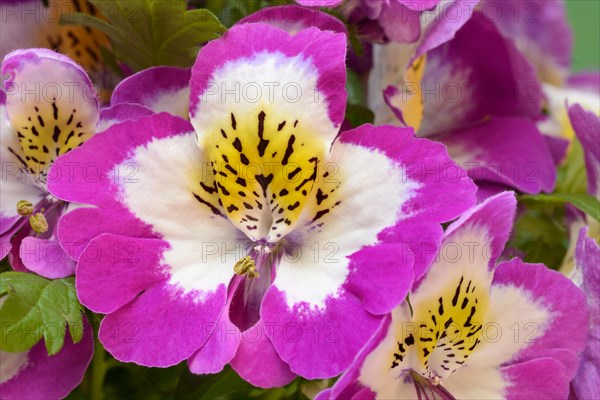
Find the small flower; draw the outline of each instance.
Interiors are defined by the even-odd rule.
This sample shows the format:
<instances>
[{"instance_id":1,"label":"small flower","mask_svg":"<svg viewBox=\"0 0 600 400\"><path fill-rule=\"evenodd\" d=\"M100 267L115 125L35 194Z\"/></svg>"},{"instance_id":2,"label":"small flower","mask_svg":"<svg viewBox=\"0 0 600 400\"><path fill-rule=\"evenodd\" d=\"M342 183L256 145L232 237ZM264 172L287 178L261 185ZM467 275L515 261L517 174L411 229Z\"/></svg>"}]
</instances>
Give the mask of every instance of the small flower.
<instances>
[{"instance_id":1,"label":"small flower","mask_svg":"<svg viewBox=\"0 0 600 400\"><path fill-rule=\"evenodd\" d=\"M75 12L81 12L91 16L100 17L99 8L93 6L90 2L78 0L72 2L60 0L50 0L43 2L36 0L13 0L0 2L0 13L2 17L3 26L0 38L0 59L17 49L34 48L43 48L50 49L65 55L73 60L85 70L89 72L94 82L102 88L111 88L115 84L116 76L103 62L100 48L110 48L110 42L107 36L100 31L82 26L59 24L60 17Z\"/></svg>"},{"instance_id":2,"label":"small flower","mask_svg":"<svg viewBox=\"0 0 600 400\"><path fill-rule=\"evenodd\" d=\"M391 48L382 50L375 59L375 65L370 78L371 105L376 115L375 122L413 126L420 137L427 137L444 143L453 159L458 162L479 185L481 189L477 196L481 199L510 187L526 193L552 192L556 181L556 165L564 151L564 146L554 152L549 140L542 135L536 124L542 113L541 87L534 69L528 61L483 13L476 11L452 39L424 53L419 51L411 57L412 65L398 69L398 73L390 74L386 72L396 63L396 59L403 60L405 55Z\"/></svg>"},{"instance_id":3,"label":"small flower","mask_svg":"<svg viewBox=\"0 0 600 400\"><path fill-rule=\"evenodd\" d=\"M448 227L438 257L424 278L415 285L407 300L393 311L350 367L332 388L320 395L318 399L380 398L515 399L568 398L569 383L577 371L579 353L583 350L588 331L588 321L584 295L570 280L540 264L526 264L517 258L494 265L508 238L517 205L513 193L506 192L489 198L467 212Z\"/></svg>"},{"instance_id":4,"label":"small flower","mask_svg":"<svg viewBox=\"0 0 600 400\"><path fill-rule=\"evenodd\" d=\"M388 311L402 300L414 277L421 276L437 247L441 233L440 222L454 218L474 202L474 186L439 144L414 138L410 129L366 126L339 133L346 106L345 75L346 35L309 27L293 34L262 23L248 23L234 26L224 36L203 46L190 75L189 121L164 113L116 125L58 160L52 170L74 165L72 180L63 177L48 184L52 193L61 199L92 204L98 207L78 209L62 218L62 240L79 243L77 287L82 304L105 315L98 337L115 358L150 366L168 366L187 360L193 373L216 373L229 363L243 378L260 387L284 385L296 376L329 378L342 372ZM98 163L107 173L94 182L85 179L84 161ZM126 341L113 332L129 322L138 327ZM128 165L134 167L135 176L114 175ZM117 256L109 248L123 249ZM99 257L90 256L94 247Z\"/></svg>"},{"instance_id":5,"label":"small flower","mask_svg":"<svg viewBox=\"0 0 600 400\"><path fill-rule=\"evenodd\" d=\"M74 273L75 264L67 252L74 247L69 245L63 248L58 244L57 227L62 214L77 206L57 199L47 192L47 182L54 177L47 172L57 158L80 146L99 129L99 118L104 127L124 119L152 113L148 110L133 110L137 106L121 105L103 110L104 115L100 118L94 89L86 72L68 57L46 49L17 50L6 56L2 64L2 74L9 77L4 83L0 98L0 149L3 164L2 175L2 190L0 194L0 259L8 254L13 269L24 272L31 271L52 279L65 277ZM68 169L56 172L68 174ZM53 257L45 257L51 252Z\"/></svg>"}]
</instances>

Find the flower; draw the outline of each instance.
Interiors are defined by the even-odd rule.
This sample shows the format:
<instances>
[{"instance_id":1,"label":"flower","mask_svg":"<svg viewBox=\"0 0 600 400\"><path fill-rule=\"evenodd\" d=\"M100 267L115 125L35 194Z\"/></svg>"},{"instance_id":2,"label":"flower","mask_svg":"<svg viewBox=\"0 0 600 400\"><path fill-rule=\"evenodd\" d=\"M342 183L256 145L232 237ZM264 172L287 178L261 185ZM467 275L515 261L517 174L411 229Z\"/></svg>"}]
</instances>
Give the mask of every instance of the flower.
<instances>
[{"instance_id":1,"label":"flower","mask_svg":"<svg viewBox=\"0 0 600 400\"><path fill-rule=\"evenodd\" d=\"M526 264L517 258L494 265L508 238L515 213L516 203L513 192L505 192L489 198L465 213L448 227L438 256L424 278L415 285L408 298L388 316L370 342L361 352L352 365L332 388L320 395L318 399L375 398L458 398L462 399L501 398L511 399L568 398L570 381L579 367L578 355L583 349L588 331L588 321L584 295L570 280L540 264Z\"/></svg>"},{"instance_id":2,"label":"flower","mask_svg":"<svg viewBox=\"0 0 600 400\"><path fill-rule=\"evenodd\" d=\"M12 268L19 271L32 271L42 276L53 279L74 274L75 264L58 243L56 225L62 214L76 206L58 200L47 192L47 181L54 178L47 171L56 158L83 144L99 127L98 101L89 78L83 69L67 57L47 49L17 50L6 56L2 64L2 74L10 76L4 83L0 108L1 128L0 149L2 156L2 187L0 211L0 259L9 254ZM151 112L147 110L133 110L133 106L121 106L104 110L101 125L105 126L118 120Z\"/></svg>"},{"instance_id":3,"label":"flower","mask_svg":"<svg viewBox=\"0 0 600 400\"><path fill-rule=\"evenodd\" d=\"M508 187L527 193L551 192L556 182L556 164L563 154L554 154L547 140L535 125L542 112L541 90L534 69L509 40L503 37L493 23L480 12L475 12L469 21L458 31L453 39L429 51L414 61L400 85L393 81L397 76L377 72L386 69L387 57L378 57L370 81L372 107L376 114L376 123L404 124L415 127L418 135L440 141L447 146L450 154L480 186L479 198L500 192ZM389 60L393 63L394 53L389 52ZM564 146L556 152L564 152Z\"/></svg>"},{"instance_id":4,"label":"flower","mask_svg":"<svg viewBox=\"0 0 600 400\"><path fill-rule=\"evenodd\" d=\"M15 353L9 353L0 350L0 392L3 400L42 399L61 399L67 396L81 382L93 355L93 331L84 317L84 334L80 342L74 344L67 330L64 346L57 354L49 356L42 340L27 351Z\"/></svg>"},{"instance_id":5,"label":"flower","mask_svg":"<svg viewBox=\"0 0 600 400\"><path fill-rule=\"evenodd\" d=\"M115 82L116 77L102 61L101 48L110 48L110 42L107 36L97 30L81 26L65 25L58 24L60 17L71 12L81 12L98 17L100 12L94 5L85 0L49 0L45 6L43 2L36 0L9 0L0 2L0 14L2 18L3 26L0 41L0 59L4 57L14 50L28 48L48 48L68 56L88 71L94 82L102 88L112 88Z\"/></svg>"},{"instance_id":6,"label":"flower","mask_svg":"<svg viewBox=\"0 0 600 400\"><path fill-rule=\"evenodd\" d=\"M578 280L587 297L588 306L590 314L589 335L586 348L582 355L581 365L572 383L572 389L577 399L593 399L597 394L597 390L600 385L600 290L600 248L595 241L587 236L587 228L582 228L579 233L575 256Z\"/></svg>"},{"instance_id":7,"label":"flower","mask_svg":"<svg viewBox=\"0 0 600 400\"><path fill-rule=\"evenodd\" d=\"M263 23L248 23L232 27L222 38L209 42L200 53L190 75L190 121L164 113L113 126L78 149L60 158L52 169L75 165L71 179L59 178L48 185L57 198L95 205L64 215L60 227L63 239L76 244L73 255L78 261L76 281L80 301L93 311L105 314L98 337L115 358L148 366L170 366L187 359L193 373L216 373L229 363L243 378L260 387L284 385L297 374L309 378L330 377L342 372L388 311L400 302L415 276L421 276L439 243L442 222L454 218L474 202L474 185L448 156L442 145L414 138L411 129L365 126L338 134L346 106L345 75L346 36L309 27L293 35ZM83 161L93 161L103 173L95 183L85 179ZM128 177L118 172L130 166Z\"/></svg>"},{"instance_id":8,"label":"flower","mask_svg":"<svg viewBox=\"0 0 600 400\"><path fill-rule=\"evenodd\" d=\"M24 271L30 270L49 278L59 278L73 274L75 265L59 246L55 229L58 218L70 206L53 198L46 190L48 168L57 157L80 145L94 133L98 119L98 104L90 81L84 70L67 57L46 49L18 50L7 55L2 64L2 73L11 76L4 84L5 95L1 111L2 124L1 147L3 163L2 174L3 187L2 194L0 228L2 243L1 259L12 249L11 263L14 269ZM45 257L49 251L53 251L53 257ZM23 201L32 207L23 207Z\"/></svg>"}]
</instances>

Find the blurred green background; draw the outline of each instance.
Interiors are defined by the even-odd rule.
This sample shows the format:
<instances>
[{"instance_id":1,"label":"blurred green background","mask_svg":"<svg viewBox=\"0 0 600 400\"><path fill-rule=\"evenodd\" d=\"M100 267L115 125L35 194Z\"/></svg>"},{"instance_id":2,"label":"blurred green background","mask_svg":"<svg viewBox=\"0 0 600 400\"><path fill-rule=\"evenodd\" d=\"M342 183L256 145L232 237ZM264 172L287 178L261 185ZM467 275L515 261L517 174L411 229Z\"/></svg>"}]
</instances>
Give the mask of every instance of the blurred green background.
<instances>
[{"instance_id":1,"label":"blurred green background","mask_svg":"<svg viewBox=\"0 0 600 400\"><path fill-rule=\"evenodd\" d=\"M600 68L600 0L566 0L567 11L569 19L574 31L575 39L573 59L573 71L579 71Z\"/></svg>"}]
</instances>

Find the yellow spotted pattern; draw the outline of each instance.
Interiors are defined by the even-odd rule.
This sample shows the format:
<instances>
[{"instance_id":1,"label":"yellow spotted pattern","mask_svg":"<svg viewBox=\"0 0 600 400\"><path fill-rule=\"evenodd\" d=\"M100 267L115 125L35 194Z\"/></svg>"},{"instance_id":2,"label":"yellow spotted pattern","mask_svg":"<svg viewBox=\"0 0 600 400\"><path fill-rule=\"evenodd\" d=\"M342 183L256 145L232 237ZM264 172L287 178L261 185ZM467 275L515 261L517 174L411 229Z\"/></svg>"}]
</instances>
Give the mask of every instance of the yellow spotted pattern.
<instances>
[{"instance_id":1,"label":"yellow spotted pattern","mask_svg":"<svg viewBox=\"0 0 600 400\"><path fill-rule=\"evenodd\" d=\"M478 288L473 281L461 276L459 280L448 285L447 291L422 299L417 304L412 304L413 312L412 325L415 329L408 333L408 329L398 339L396 352L394 352L390 367L395 369L408 357L414 357L422 367L421 373L428 378L433 377L425 375L441 370L451 373L466 363L469 356L481 342L482 327L489 300L489 288L485 284ZM430 361L434 352L441 357L435 357L437 365L430 365Z\"/></svg>"},{"instance_id":2,"label":"yellow spotted pattern","mask_svg":"<svg viewBox=\"0 0 600 400\"><path fill-rule=\"evenodd\" d=\"M46 176L48 168L56 157L82 145L95 132L95 126L90 124L96 120L85 122L78 117L76 105L60 103L55 100L49 102L38 102L30 105L29 113L21 113L11 117L11 125L16 130L21 151L9 147L8 149L19 161L24 169L43 178Z\"/></svg>"},{"instance_id":3,"label":"yellow spotted pattern","mask_svg":"<svg viewBox=\"0 0 600 400\"><path fill-rule=\"evenodd\" d=\"M255 113L246 114L231 112L228 118L201 138L201 147L205 150L215 178L205 178L194 192L198 201L210 207L215 212L223 213L252 240L264 239L275 243L293 228L306 204L312 199L315 183L318 178L319 166L326 154L325 144L315 133L305 129L301 121L294 119L279 119L268 105L256 109ZM218 195L218 207L214 201L214 195Z\"/></svg>"}]
</instances>

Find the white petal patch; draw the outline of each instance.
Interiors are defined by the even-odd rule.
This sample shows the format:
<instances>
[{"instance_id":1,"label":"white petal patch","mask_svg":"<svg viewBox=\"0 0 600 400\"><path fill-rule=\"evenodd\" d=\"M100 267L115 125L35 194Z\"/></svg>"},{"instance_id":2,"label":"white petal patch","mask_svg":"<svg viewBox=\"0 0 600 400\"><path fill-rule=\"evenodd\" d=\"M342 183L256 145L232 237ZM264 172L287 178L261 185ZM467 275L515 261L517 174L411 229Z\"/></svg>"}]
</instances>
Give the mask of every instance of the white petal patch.
<instances>
[{"instance_id":1,"label":"white petal patch","mask_svg":"<svg viewBox=\"0 0 600 400\"><path fill-rule=\"evenodd\" d=\"M543 336L552 318L552 314L543 304L543 299L535 299L526 291L521 288L510 285L494 285L491 290L490 303L486 315L481 345L469 360L469 365L478 368L484 368L490 366L497 366L509 361L523 349L532 345L536 339Z\"/></svg>"},{"instance_id":2,"label":"white petal patch","mask_svg":"<svg viewBox=\"0 0 600 400\"><path fill-rule=\"evenodd\" d=\"M337 130L329 119L326 98L317 88L319 73L312 61L301 56L288 57L279 52L259 52L250 57L229 61L220 69L216 71L191 120L198 134L199 142L205 135L218 134L223 122L229 120L231 112L239 116L258 114L261 109L271 108L276 110L277 114L270 117L284 121L298 120L308 130L319 134L326 143L331 143L337 134Z\"/></svg>"},{"instance_id":3,"label":"white petal patch","mask_svg":"<svg viewBox=\"0 0 600 400\"><path fill-rule=\"evenodd\" d=\"M369 76L368 93L368 104L375 114L375 125L391 124L400 127L401 123L384 100L383 92L387 87L391 85L403 88L404 83L404 75L417 44L402 44L393 42L385 45L373 44L373 60L374 64ZM401 93L394 104L398 104L402 99ZM406 82L406 85L414 85L420 82Z\"/></svg>"},{"instance_id":4,"label":"white petal patch","mask_svg":"<svg viewBox=\"0 0 600 400\"><path fill-rule=\"evenodd\" d=\"M305 208L295 231L288 235L285 246L293 251L282 258L274 285L286 293L287 304L291 308L297 303L306 302L312 307L324 308L327 297L336 295L348 276L348 257L363 247L377 242L377 233L409 215L401 212L402 206L412 198L419 187L418 183L407 179L402 166L395 163L381 153L352 144L336 142L326 164L322 166L311 201Z\"/></svg>"},{"instance_id":5,"label":"white petal patch","mask_svg":"<svg viewBox=\"0 0 600 400\"><path fill-rule=\"evenodd\" d=\"M167 112L181 117L186 119L190 118L188 113L190 90L189 85L181 89L170 91L171 92L162 93L154 99L150 99L147 105L149 108L157 113L163 112Z\"/></svg>"},{"instance_id":6,"label":"white petal patch","mask_svg":"<svg viewBox=\"0 0 600 400\"><path fill-rule=\"evenodd\" d=\"M398 346L397 341L397 336L403 336L402 330L410 327L410 310L406 303L403 303L392 312L392 322L389 330L386 336L378 346L366 357L360 372L359 381L377 394L377 398L385 399L408 398L416 398L416 392L413 384L404 380L403 377L399 377L399 372L390 368L393 353L397 350Z\"/></svg>"},{"instance_id":7,"label":"white petal patch","mask_svg":"<svg viewBox=\"0 0 600 400\"><path fill-rule=\"evenodd\" d=\"M28 351L15 353L0 351L0 384L6 382L16 376L22 368L26 366L28 359Z\"/></svg>"},{"instance_id":8,"label":"white petal patch","mask_svg":"<svg viewBox=\"0 0 600 400\"><path fill-rule=\"evenodd\" d=\"M121 171L135 169L135 173L122 183L122 202L142 220L153 226L154 231L160 234L171 246L163 255L163 263L171 269L171 283L179 285L187 292L194 290L205 292L213 291L219 284L227 284L233 275L233 265L247 252L243 247L244 236L222 215L218 215L219 205L202 191L200 182L207 182L207 177L211 174L209 165L203 157L203 151L197 147L194 132L187 134L153 141L146 146L138 148L132 158L118 167Z\"/></svg>"},{"instance_id":9,"label":"white petal patch","mask_svg":"<svg viewBox=\"0 0 600 400\"><path fill-rule=\"evenodd\" d=\"M457 370L448 378L442 381L441 384L457 399L469 399L473 400L490 399L504 399L506 389L509 383L504 380L499 368L497 366L493 367L485 367L483 368L468 365Z\"/></svg>"}]
</instances>

